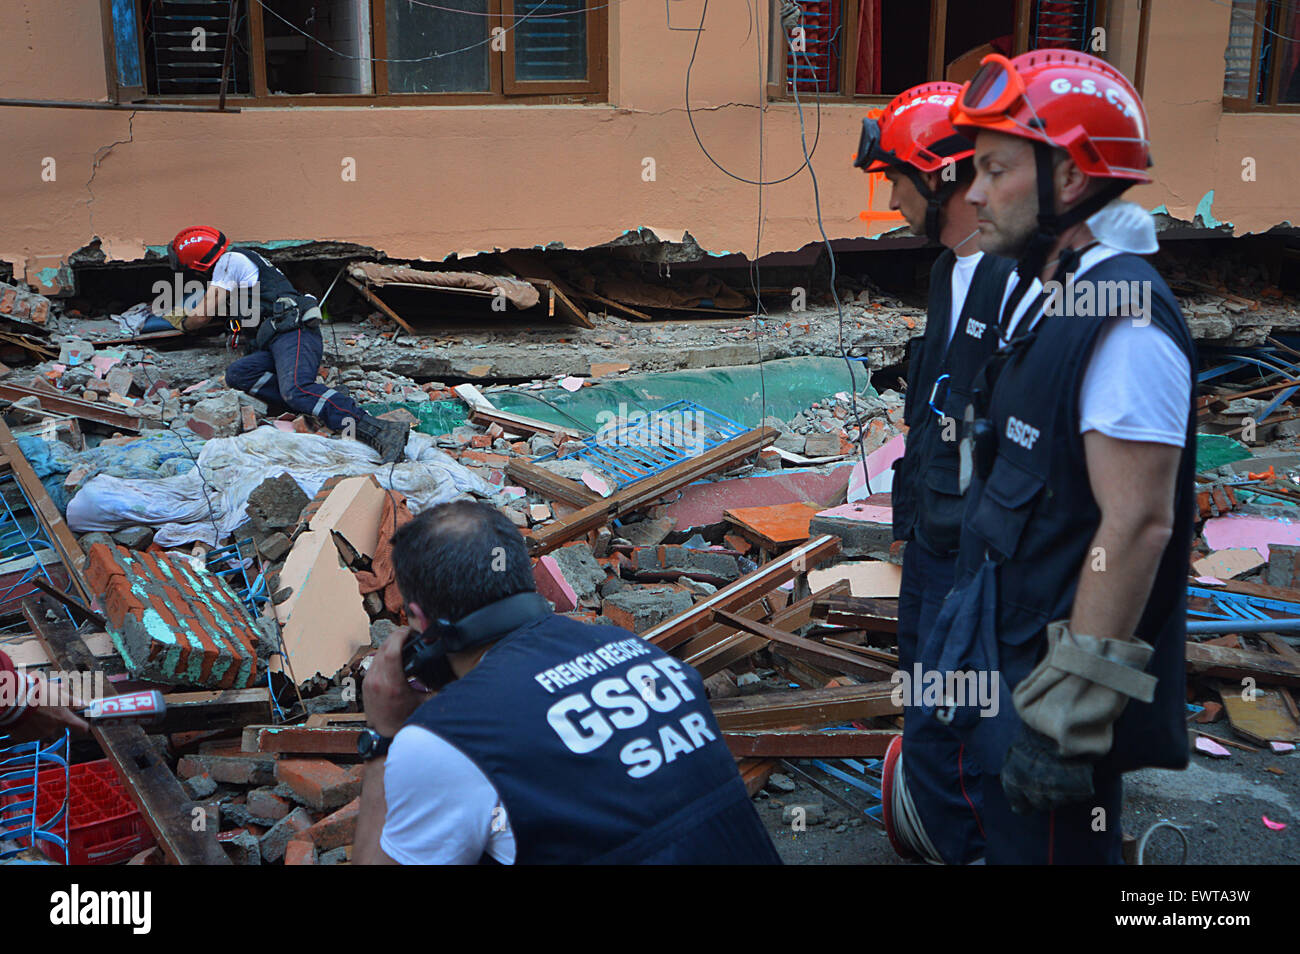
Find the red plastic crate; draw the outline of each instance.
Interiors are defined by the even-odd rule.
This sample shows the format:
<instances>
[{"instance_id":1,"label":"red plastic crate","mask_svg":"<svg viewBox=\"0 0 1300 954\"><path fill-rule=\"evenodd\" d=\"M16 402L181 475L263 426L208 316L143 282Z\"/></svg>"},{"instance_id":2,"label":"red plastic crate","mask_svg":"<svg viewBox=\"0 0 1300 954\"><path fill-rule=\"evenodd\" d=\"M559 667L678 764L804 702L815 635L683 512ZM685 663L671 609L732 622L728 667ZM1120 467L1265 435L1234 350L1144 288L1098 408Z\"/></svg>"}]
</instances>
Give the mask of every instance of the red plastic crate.
<instances>
[{"instance_id":1,"label":"red plastic crate","mask_svg":"<svg viewBox=\"0 0 1300 954\"><path fill-rule=\"evenodd\" d=\"M154 840L137 807L127 795L108 760L72 765L69 771L71 790L68 807L69 863L73 865L109 865L125 861L153 844ZM42 825L57 812L64 799L64 769L60 766L42 767L37 784L37 819ZM62 861L62 851L52 843L43 840L38 843L44 854L56 861ZM8 788L28 783L29 779L6 780L0 784ZM6 804L18 800L23 796L8 795L0 799Z\"/></svg>"}]
</instances>

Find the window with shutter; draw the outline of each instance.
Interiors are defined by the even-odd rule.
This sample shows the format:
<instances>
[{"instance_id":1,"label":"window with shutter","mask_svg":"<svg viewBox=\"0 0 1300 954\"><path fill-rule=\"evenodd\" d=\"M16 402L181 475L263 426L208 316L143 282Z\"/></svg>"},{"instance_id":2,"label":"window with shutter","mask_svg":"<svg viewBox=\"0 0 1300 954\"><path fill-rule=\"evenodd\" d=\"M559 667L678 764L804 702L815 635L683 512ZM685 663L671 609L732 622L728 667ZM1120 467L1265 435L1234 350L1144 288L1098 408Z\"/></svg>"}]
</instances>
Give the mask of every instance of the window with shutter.
<instances>
[{"instance_id":1,"label":"window with shutter","mask_svg":"<svg viewBox=\"0 0 1300 954\"><path fill-rule=\"evenodd\" d=\"M1093 0L1037 0L1034 4L1030 46L1037 49L1060 48L1086 52L1094 23L1095 9Z\"/></svg>"},{"instance_id":2,"label":"window with shutter","mask_svg":"<svg viewBox=\"0 0 1300 954\"><path fill-rule=\"evenodd\" d=\"M232 6L236 16L234 45L231 51L231 65L227 89L230 94L241 95L250 92L248 55L248 24L245 4L236 5L233 0L146 0L143 6L143 20L149 89L151 93L165 95L217 94L220 90L226 42Z\"/></svg>"},{"instance_id":3,"label":"window with shutter","mask_svg":"<svg viewBox=\"0 0 1300 954\"><path fill-rule=\"evenodd\" d=\"M841 27L841 0L802 0L804 39L804 52L794 52L786 48L786 91L792 91L797 82L799 94L822 92L837 92L839 88L839 67Z\"/></svg>"}]
</instances>

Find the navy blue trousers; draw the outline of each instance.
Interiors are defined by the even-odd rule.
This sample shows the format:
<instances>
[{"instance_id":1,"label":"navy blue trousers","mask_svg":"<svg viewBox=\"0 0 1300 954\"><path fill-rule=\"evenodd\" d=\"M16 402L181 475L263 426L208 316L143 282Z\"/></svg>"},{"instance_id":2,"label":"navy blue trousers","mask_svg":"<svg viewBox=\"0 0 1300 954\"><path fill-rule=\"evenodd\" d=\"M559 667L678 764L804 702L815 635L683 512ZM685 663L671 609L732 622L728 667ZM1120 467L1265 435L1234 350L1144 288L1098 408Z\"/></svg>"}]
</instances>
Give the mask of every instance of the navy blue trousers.
<instances>
[{"instance_id":1,"label":"navy blue trousers","mask_svg":"<svg viewBox=\"0 0 1300 954\"><path fill-rule=\"evenodd\" d=\"M333 430L343 430L345 420L359 421L366 415L346 391L328 387L316 381L323 352L323 340L318 328L299 327L293 331L282 333L272 339L267 349L253 352L233 362L227 369L226 382L231 387L253 395L273 406L283 405L294 411L315 416Z\"/></svg>"},{"instance_id":2,"label":"navy blue trousers","mask_svg":"<svg viewBox=\"0 0 1300 954\"><path fill-rule=\"evenodd\" d=\"M985 855L985 832L982 819L982 771L973 753L950 727L929 716L918 705L904 708L903 753L907 786L929 837L947 864L965 864ZM936 638L934 622L955 578L955 559L938 555L913 538L905 547L899 599L898 640L900 670L911 677L920 654L930 638Z\"/></svg>"},{"instance_id":3,"label":"navy blue trousers","mask_svg":"<svg viewBox=\"0 0 1300 954\"><path fill-rule=\"evenodd\" d=\"M1122 865L1122 775L1094 773L1095 795L1084 803L1052 811L1017 815L1012 812L1001 785L1000 775L985 774L983 782L983 817L988 843L986 859L989 864L1049 865Z\"/></svg>"}]
</instances>

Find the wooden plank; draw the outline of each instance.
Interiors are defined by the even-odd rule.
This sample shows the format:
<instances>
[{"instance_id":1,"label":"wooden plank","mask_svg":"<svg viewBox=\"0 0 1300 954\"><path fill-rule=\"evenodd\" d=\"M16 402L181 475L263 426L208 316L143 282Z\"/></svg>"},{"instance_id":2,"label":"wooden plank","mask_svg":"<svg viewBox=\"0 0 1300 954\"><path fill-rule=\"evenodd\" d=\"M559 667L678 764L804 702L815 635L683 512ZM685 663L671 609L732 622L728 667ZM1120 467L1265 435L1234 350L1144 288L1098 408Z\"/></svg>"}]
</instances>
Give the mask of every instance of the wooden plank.
<instances>
[{"instance_id":1,"label":"wooden plank","mask_svg":"<svg viewBox=\"0 0 1300 954\"><path fill-rule=\"evenodd\" d=\"M602 498L582 485L553 473L531 462L512 457L507 464L505 472L507 478L530 490L535 491L550 500L560 500L580 508L585 508L598 504Z\"/></svg>"},{"instance_id":2,"label":"wooden plank","mask_svg":"<svg viewBox=\"0 0 1300 954\"><path fill-rule=\"evenodd\" d=\"M761 506L731 509L724 511L724 518L752 537L761 546L770 551L775 551L807 540L809 536L809 525L813 516L823 509L820 504L797 502L771 506Z\"/></svg>"},{"instance_id":3,"label":"wooden plank","mask_svg":"<svg viewBox=\"0 0 1300 954\"><path fill-rule=\"evenodd\" d=\"M731 612L752 603L766 593L775 589L811 566L839 554L840 539L832 535L824 535L782 555L750 574L737 580L701 602L643 633L642 637L669 652L691 637L699 634L714 623L714 611L719 609Z\"/></svg>"},{"instance_id":4,"label":"wooden plank","mask_svg":"<svg viewBox=\"0 0 1300 954\"><path fill-rule=\"evenodd\" d=\"M768 640L720 623L687 644L680 655L706 677L767 646ZM792 604L771 616L770 624L787 632L794 632L808 624L813 601L819 593ZM761 619L763 614L754 610L762 607L764 601L742 609L737 613L751 619ZM848 582L839 582L830 589L848 590ZM711 632L712 643L705 643Z\"/></svg>"},{"instance_id":5,"label":"wooden plank","mask_svg":"<svg viewBox=\"0 0 1300 954\"><path fill-rule=\"evenodd\" d=\"M590 330L596 326L587 316L586 310L578 307L555 282L545 279L531 279L525 279L535 285L540 285L548 290L550 295L549 317L553 317L555 313L555 302L561 304L559 310L561 318L572 325Z\"/></svg>"},{"instance_id":6,"label":"wooden plank","mask_svg":"<svg viewBox=\"0 0 1300 954\"><path fill-rule=\"evenodd\" d=\"M766 759L737 759L737 768L745 785L747 793L751 798L757 795L759 791L763 789L777 765L776 760Z\"/></svg>"},{"instance_id":7,"label":"wooden plank","mask_svg":"<svg viewBox=\"0 0 1300 954\"><path fill-rule=\"evenodd\" d=\"M1286 688L1267 689L1257 688L1250 700L1244 699L1241 686L1229 684L1219 688L1226 716L1233 731L1254 743L1265 746L1272 740L1293 742L1300 741L1300 728L1286 703L1290 696Z\"/></svg>"},{"instance_id":8,"label":"wooden plank","mask_svg":"<svg viewBox=\"0 0 1300 954\"><path fill-rule=\"evenodd\" d=\"M578 439L579 435L574 431L536 419L487 407L471 406L468 418L474 423L485 426L494 423L500 424L504 430L527 434L539 434L552 439L558 444L560 440Z\"/></svg>"},{"instance_id":9,"label":"wooden plank","mask_svg":"<svg viewBox=\"0 0 1300 954\"><path fill-rule=\"evenodd\" d=\"M163 696L167 707L163 731L174 732L241 727L251 721L267 720L271 713L271 695L266 687L243 689L170 693Z\"/></svg>"},{"instance_id":10,"label":"wooden plank","mask_svg":"<svg viewBox=\"0 0 1300 954\"><path fill-rule=\"evenodd\" d=\"M676 464L664 471L631 484L536 534L530 542L532 555L541 555L576 537L598 528L611 520L648 505L659 498L715 471L723 469L775 441L780 433L773 428L763 427L749 431L701 455Z\"/></svg>"},{"instance_id":11,"label":"wooden plank","mask_svg":"<svg viewBox=\"0 0 1300 954\"><path fill-rule=\"evenodd\" d=\"M743 697L715 700L711 704L722 731L752 731L780 728L815 727L854 720L902 713L902 707L894 703L891 697L894 686L888 682L863 685L758 694Z\"/></svg>"},{"instance_id":12,"label":"wooden plank","mask_svg":"<svg viewBox=\"0 0 1300 954\"><path fill-rule=\"evenodd\" d=\"M889 679L896 669L873 661L860 655L787 633L773 626L722 611L717 611L714 616L720 620L731 623L740 629L769 640L781 646L784 654L809 662L821 668L829 668L834 672L840 672L870 681Z\"/></svg>"},{"instance_id":13,"label":"wooden plank","mask_svg":"<svg viewBox=\"0 0 1300 954\"><path fill-rule=\"evenodd\" d=\"M1263 684L1291 686L1300 686L1300 663L1274 654L1198 643L1188 642L1186 646L1186 664L1188 673L1218 676L1223 678L1237 680L1250 677Z\"/></svg>"},{"instance_id":14,"label":"wooden plank","mask_svg":"<svg viewBox=\"0 0 1300 954\"><path fill-rule=\"evenodd\" d=\"M417 332L391 308L360 282L348 275L347 280L365 299L378 308L387 316L404 329L413 335Z\"/></svg>"},{"instance_id":15,"label":"wooden plank","mask_svg":"<svg viewBox=\"0 0 1300 954\"><path fill-rule=\"evenodd\" d=\"M273 753L297 755L341 755L358 757L358 740L363 731L363 726L345 725L311 727L297 726L250 725L244 728L241 749L245 752Z\"/></svg>"},{"instance_id":16,"label":"wooden plank","mask_svg":"<svg viewBox=\"0 0 1300 954\"><path fill-rule=\"evenodd\" d=\"M756 732L726 732L723 737L734 756L741 757L801 758L869 758L882 757L893 739L901 734L898 730L833 730L829 731L783 730Z\"/></svg>"},{"instance_id":17,"label":"wooden plank","mask_svg":"<svg viewBox=\"0 0 1300 954\"><path fill-rule=\"evenodd\" d=\"M896 633L898 621L898 599L856 597L849 595L828 595L813 606L812 613L813 617L832 625L838 625L868 630L873 632Z\"/></svg>"},{"instance_id":18,"label":"wooden plank","mask_svg":"<svg viewBox=\"0 0 1300 954\"><path fill-rule=\"evenodd\" d=\"M139 418L111 409L97 402L87 402L50 389L29 387L5 382L0 385L0 397L12 401L34 396L39 399L42 408L78 418L132 434L139 434L141 422Z\"/></svg>"},{"instance_id":19,"label":"wooden plank","mask_svg":"<svg viewBox=\"0 0 1300 954\"><path fill-rule=\"evenodd\" d=\"M137 805L167 860L175 864L229 865L230 861L216 840L216 830L192 831L193 810L201 805L190 798L139 725L125 723L92 725L91 733L113 766L127 793ZM72 671L74 660L93 658L81 637L60 612L54 622L46 619L46 611L56 611L59 605L46 597L26 599L23 604L24 616L51 659L61 669ZM117 694L111 684L105 679L106 692Z\"/></svg>"},{"instance_id":20,"label":"wooden plank","mask_svg":"<svg viewBox=\"0 0 1300 954\"><path fill-rule=\"evenodd\" d=\"M90 603L92 595L82 576L87 560L75 536L67 525L62 515L19 448L7 424L0 418L0 453L6 460L31 505L34 514L46 530L68 574L77 595L83 603Z\"/></svg>"}]
</instances>

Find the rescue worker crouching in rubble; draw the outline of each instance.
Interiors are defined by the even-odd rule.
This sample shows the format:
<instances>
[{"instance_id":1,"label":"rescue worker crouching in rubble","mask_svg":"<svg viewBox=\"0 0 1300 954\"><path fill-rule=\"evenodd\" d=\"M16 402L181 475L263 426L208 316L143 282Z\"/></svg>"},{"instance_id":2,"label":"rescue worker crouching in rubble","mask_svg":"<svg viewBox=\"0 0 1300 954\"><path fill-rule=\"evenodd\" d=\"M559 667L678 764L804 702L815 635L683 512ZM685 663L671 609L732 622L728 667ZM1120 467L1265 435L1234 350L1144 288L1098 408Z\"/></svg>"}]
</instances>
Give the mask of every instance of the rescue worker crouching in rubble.
<instances>
[{"instance_id":1,"label":"rescue worker crouching in rubble","mask_svg":"<svg viewBox=\"0 0 1300 954\"><path fill-rule=\"evenodd\" d=\"M892 493L894 538L905 541L898 624L899 672L904 688L904 731L887 753L884 780L886 831L898 854L952 864L967 864L984 856L984 840L980 818L980 765L951 728L927 715L915 701L921 685L914 668L933 633L933 623L953 581L964 500L959 486L958 435L976 373L997 346L997 317L1008 290L1014 262L981 253L974 209L965 199L973 176L973 142L956 133L947 116L960 84L937 82L914 87L897 96L877 119L865 119L856 165L868 173L882 172L891 185L890 209L900 211L913 231L944 247L931 271L928 314L924 335L910 341L905 411L908 428L905 454L895 465Z\"/></svg>"},{"instance_id":2,"label":"rescue worker crouching in rubble","mask_svg":"<svg viewBox=\"0 0 1300 954\"><path fill-rule=\"evenodd\" d=\"M695 670L626 630L557 616L536 592L524 539L503 513L485 502L454 501L429 509L393 535L395 572L416 637L397 629L373 658L362 688L369 725L360 746L366 765L353 860L378 864L573 863L747 864L780 863L745 789ZM435 696L412 689L403 666L404 652L423 651L412 667Z\"/></svg>"},{"instance_id":3,"label":"rescue worker crouching in rubble","mask_svg":"<svg viewBox=\"0 0 1300 954\"><path fill-rule=\"evenodd\" d=\"M401 459L410 433L406 424L381 420L365 413L346 391L316 383L323 349L318 305L314 296L299 294L277 268L252 249L230 247L225 234L205 225L183 229L168 246L172 270L207 282L203 300L191 309L179 308L164 316L182 332L194 332L219 315L245 319L246 355L232 363L225 374L228 385L274 405L282 404L295 411L317 417L333 430L351 434L378 453L385 464ZM239 313L245 295L252 294L255 320Z\"/></svg>"},{"instance_id":4,"label":"rescue worker crouching in rubble","mask_svg":"<svg viewBox=\"0 0 1300 954\"><path fill-rule=\"evenodd\" d=\"M954 703L947 714L978 753L985 771L983 816L988 863L1121 863L1122 773L1142 767L1184 768L1190 755L1184 718L1187 563L1194 507L1194 345L1175 299L1156 270L1139 256L1158 250L1150 214L1118 196L1130 186L1151 181L1147 118L1139 97L1123 75L1098 58L1067 51L1034 51L1015 58L989 55L951 108L954 127L975 142L976 179L967 193L978 214L984 252L1016 257L1022 281L1005 307L1000 332L1005 342L978 382L968 448L974 474L967 496L956 584L940 615L946 656L929 664L942 671L985 673L999 680L1002 704L995 714ZM1024 292L1033 277L1044 281L1039 294Z\"/></svg>"}]
</instances>

